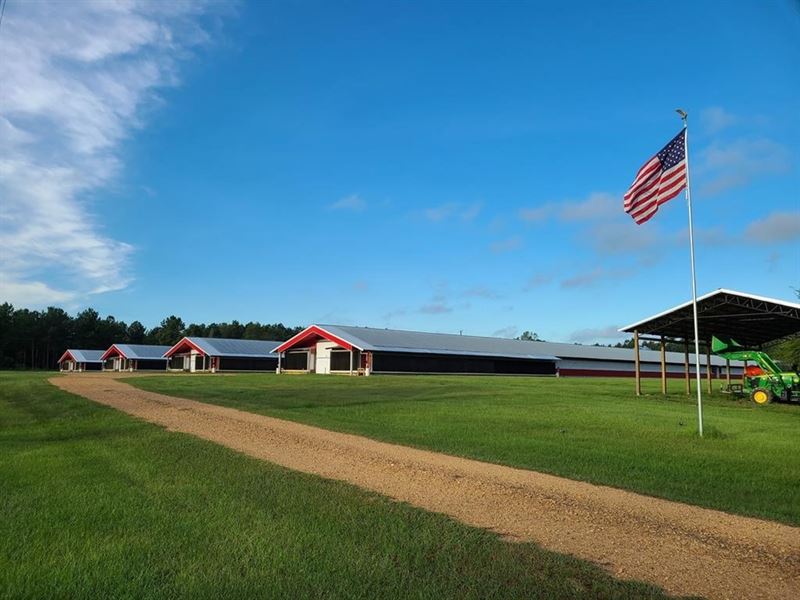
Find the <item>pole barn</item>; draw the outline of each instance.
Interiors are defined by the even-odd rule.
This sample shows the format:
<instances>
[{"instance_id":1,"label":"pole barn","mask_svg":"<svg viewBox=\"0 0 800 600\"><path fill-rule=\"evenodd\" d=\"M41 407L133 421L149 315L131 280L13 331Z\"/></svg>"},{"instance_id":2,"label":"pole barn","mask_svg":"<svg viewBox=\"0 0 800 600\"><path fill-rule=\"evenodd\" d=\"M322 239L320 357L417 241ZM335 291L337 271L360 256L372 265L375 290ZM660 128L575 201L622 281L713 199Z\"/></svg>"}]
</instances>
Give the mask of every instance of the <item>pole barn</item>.
<instances>
[{"instance_id":1,"label":"pole barn","mask_svg":"<svg viewBox=\"0 0 800 600\"><path fill-rule=\"evenodd\" d=\"M712 378L721 379L725 366L725 379L729 383L732 374L744 374L745 363L727 361L717 356L712 356L711 347L713 337L731 338L749 348L760 349L763 345L800 334L800 304L724 289L719 289L697 298L699 344L705 349L705 367L700 370L705 373L707 392L712 392ZM682 343L686 352L685 365L686 394L691 393L689 370L688 347L694 343L693 320L693 303L690 301L625 327L619 330L633 334L635 340L644 339L668 340ZM667 391L662 366L663 394ZM642 374L637 366L636 381ZM637 384L636 392L640 395L641 391Z\"/></svg>"},{"instance_id":2,"label":"pole barn","mask_svg":"<svg viewBox=\"0 0 800 600\"><path fill-rule=\"evenodd\" d=\"M170 346L130 344L114 344L102 355L103 365L103 370L120 371L157 370L165 371L167 367L167 359L162 355L169 350Z\"/></svg>"},{"instance_id":3,"label":"pole barn","mask_svg":"<svg viewBox=\"0 0 800 600\"><path fill-rule=\"evenodd\" d=\"M67 349L59 359L58 363L60 371L65 372L102 371L103 360L102 360L103 350Z\"/></svg>"},{"instance_id":4,"label":"pole barn","mask_svg":"<svg viewBox=\"0 0 800 600\"><path fill-rule=\"evenodd\" d=\"M274 341L193 337L184 337L164 353L163 357L168 360L168 369L172 371L195 372L246 371L265 371L274 372L278 366L278 356L272 350L282 342Z\"/></svg>"}]
</instances>

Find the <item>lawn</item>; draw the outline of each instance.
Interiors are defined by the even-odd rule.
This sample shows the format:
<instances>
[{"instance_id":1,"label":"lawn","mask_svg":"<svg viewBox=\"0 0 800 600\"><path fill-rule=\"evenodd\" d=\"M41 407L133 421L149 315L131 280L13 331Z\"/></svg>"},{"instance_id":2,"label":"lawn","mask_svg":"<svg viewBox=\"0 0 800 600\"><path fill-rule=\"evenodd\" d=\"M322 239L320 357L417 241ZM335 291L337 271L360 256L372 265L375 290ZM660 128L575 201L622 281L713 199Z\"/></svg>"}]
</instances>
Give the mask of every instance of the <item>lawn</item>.
<instances>
[{"instance_id":1,"label":"lawn","mask_svg":"<svg viewBox=\"0 0 800 600\"><path fill-rule=\"evenodd\" d=\"M800 525L800 406L776 404L760 407L719 394L705 400L706 436L700 440L696 433L696 405L682 391L683 381L669 381L674 391L665 398L660 395L660 381L645 380L643 397L635 398L632 379L421 376L379 376L363 378L261 374L231 375L164 375L131 379L127 382L147 390L185 397L384 440L624 488L659 497Z\"/></svg>"},{"instance_id":2,"label":"lawn","mask_svg":"<svg viewBox=\"0 0 800 600\"><path fill-rule=\"evenodd\" d=\"M618 581L586 562L544 551L532 544L507 543L493 535L341 483L292 472L184 434L173 433L49 386L43 374L0 374L0 598L162 598L166 597L367 598L557 598L663 598L655 588L644 584ZM220 378L210 381L263 386L264 378Z\"/></svg>"}]
</instances>

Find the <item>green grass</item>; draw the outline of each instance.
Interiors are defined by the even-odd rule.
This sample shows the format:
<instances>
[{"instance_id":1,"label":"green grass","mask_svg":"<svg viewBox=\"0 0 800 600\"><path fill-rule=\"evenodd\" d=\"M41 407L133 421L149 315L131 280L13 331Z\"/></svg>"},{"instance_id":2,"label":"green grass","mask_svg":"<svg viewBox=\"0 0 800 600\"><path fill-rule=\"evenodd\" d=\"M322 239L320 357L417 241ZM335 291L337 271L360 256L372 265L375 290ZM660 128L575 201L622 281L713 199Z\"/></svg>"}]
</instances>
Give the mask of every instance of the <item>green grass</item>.
<instances>
[{"instance_id":1,"label":"green grass","mask_svg":"<svg viewBox=\"0 0 800 600\"><path fill-rule=\"evenodd\" d=\"M696 405L681 392L683 381L669 381L674 393L665 399L658 392L661 381L645 380L645 397L635 398L632 379L416 376L380 376L361 378L322 376L277 376L273 374L241 374L237 375L165 375L127 380L140 388L190 398L437 451L541 471L732 512L800 525L800 405L775 405L760 407L719 394L705 400L706 436L700 440L696 434Z\"/></svg>"},{"instance_id":2,"label":"green grass","mask_svg":"<svg viewBox=\"0 0 800 600\"><path fill-rule=\"evenodd\" d=\"M50 386L41 374L0 374L0 597L7 598L253 598L555 598L662 598L658 590L645 584L617 581L592 565L526 544L506 543L496 536L343 484L285 470L190 436L164 430Z\"/></svg>"}]
</instances>

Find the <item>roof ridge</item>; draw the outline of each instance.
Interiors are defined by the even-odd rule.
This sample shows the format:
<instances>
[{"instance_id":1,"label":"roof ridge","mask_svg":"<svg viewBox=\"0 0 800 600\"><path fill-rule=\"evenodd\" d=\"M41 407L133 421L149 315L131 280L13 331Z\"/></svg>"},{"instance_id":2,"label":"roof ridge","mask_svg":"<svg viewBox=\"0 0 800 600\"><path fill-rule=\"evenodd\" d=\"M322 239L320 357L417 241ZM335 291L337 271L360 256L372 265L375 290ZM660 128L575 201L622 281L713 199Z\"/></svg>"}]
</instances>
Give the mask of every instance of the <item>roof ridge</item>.
<instances>
[{"instance_id":1,"label":"roof ridge","mask_svg":"<svg viewBox=\"0 0 800 600\"><path fill-rule=\"evenodd\" d=\"M501 340L525 342L564 343L570 345L568 342L546 342L543 340L522 340L515 338L508 338L493 336L454 333L436 332L429 332L416 330L404 329L383 328L375 327L351 325L321 324L316 325L321 328L330 327L363 329L375 331L388 331L404 333L416 333L424 335L435 335L459 337L479 338L484 339Z\"/></svg>"}]
</instances>

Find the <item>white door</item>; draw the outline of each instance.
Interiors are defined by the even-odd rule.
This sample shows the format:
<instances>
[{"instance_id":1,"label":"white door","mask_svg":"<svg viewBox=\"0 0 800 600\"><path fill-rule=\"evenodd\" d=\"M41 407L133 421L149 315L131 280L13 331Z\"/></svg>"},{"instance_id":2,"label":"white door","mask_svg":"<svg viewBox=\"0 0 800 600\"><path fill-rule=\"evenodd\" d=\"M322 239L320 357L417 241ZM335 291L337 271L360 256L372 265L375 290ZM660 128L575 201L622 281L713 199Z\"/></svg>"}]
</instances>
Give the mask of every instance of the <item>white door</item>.
<instances>
[{"instance_id":1,"label":"white door","mask_svg":"<svg viewBox=\"0 0 800 600\"><path fill-rule=\"evenodd\" d=\"M321 374L330 374L330 360L331 354L330 349L337 344L327 341L316 343L316 373Z\"/></svg>"}]
</instances>

